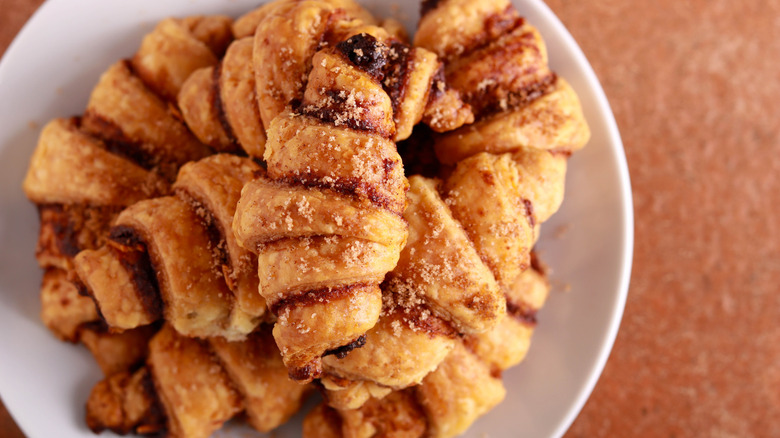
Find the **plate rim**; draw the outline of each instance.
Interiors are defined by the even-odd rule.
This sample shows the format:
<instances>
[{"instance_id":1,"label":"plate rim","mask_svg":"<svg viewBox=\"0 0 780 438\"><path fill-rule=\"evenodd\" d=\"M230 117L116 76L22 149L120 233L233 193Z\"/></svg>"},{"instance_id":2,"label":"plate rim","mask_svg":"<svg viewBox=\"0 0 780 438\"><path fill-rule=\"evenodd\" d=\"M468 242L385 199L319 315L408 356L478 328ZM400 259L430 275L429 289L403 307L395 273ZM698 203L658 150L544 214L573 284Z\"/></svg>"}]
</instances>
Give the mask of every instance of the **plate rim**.
<instances>
[{"instance_id":1,"label":"plate rim","mask_svg":"<svg viewBox=\"0 0 780 438\"><path fill-rule=\"evenodd\" d=\"M541 11L556 28L558 34L572 50L578 64L583 66L586 81L596 97L596 102L599 108L606 109L604 113L609 140L609 146L616 158L622 207L622 215L623 229L621 234L622 242L621 249L623 253L621 257L622 263L619 270L618 293L611 311L612 315L606 335L606 342L603 342L596 361L591 368L589 376L568 413L555 432L555 437L562 437L570 428L582 410L602 375L614 345L622 320L626 305L633 265L634 241L634 213L632 187L624 144L611 106L599 79L580 46L560 19L543 0L530 0L537 3Z\"/></svg>"}]
</instances>

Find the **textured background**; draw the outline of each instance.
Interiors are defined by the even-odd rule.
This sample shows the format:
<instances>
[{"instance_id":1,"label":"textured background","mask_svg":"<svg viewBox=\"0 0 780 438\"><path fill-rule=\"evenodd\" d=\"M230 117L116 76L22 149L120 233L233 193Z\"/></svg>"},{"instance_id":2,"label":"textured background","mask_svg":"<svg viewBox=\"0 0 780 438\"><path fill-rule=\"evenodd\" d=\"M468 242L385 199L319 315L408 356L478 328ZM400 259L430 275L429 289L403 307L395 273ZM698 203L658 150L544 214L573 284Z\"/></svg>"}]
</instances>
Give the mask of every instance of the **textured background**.
<instances>
[{"instance_id":1,"label":"textured background","mask_svg":"<svg viewBox=\"0 0 780 438\"><path fill-rule=\"evenodd\" d=\"M623 135L633 186L636 222L634 267L624 319L611 356L591 398L566 437L652 436L665 437L709 436L717 437L776 436L780 431L780 171L780 0L735 2L730 0L587 1L547 0L550 5L577 39L601 80ZM4 50L42 0L0 0L0 54ZM23 436L0 404L0 436L14 438Z\"/></svg>"}]
</instances>

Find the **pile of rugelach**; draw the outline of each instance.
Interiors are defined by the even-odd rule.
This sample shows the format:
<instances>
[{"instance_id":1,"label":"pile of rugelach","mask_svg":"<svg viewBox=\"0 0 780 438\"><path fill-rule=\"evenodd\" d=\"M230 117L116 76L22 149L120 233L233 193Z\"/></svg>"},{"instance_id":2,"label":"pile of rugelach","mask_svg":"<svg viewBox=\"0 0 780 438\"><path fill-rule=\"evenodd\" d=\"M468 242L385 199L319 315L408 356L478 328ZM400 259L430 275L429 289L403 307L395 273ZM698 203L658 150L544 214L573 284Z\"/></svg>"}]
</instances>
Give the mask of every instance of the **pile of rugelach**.
<instances>
[{"instance_id":1,"label":"pile of rugelach","mask_svg":"<svg viewBox=\"0 0 780 438\"><path fill-rule=\"evenodd\" d=\"M561 205L568 157L587 143L590 134L574 90L548 68L546 48L539 33L505 0L426 0L413 42L396 20L378 20L351 0L276 0L237 18L202 16L162 20L131 58L117 62L102 75L82 116L51 121L42 131L24 183L25 194L39 207L41 226L36 256L43 271L41 319L60 339L86 344L105 374L86 402L86 423L94 431L205 438L242 412L251 426L265 433L286 422L315 388L325 400L305 417L304 437L450 437L458 435L505 397L500 372L522 361L549 288L543 267L532 252L540 227Z\"/></svg>"}]
</instances>

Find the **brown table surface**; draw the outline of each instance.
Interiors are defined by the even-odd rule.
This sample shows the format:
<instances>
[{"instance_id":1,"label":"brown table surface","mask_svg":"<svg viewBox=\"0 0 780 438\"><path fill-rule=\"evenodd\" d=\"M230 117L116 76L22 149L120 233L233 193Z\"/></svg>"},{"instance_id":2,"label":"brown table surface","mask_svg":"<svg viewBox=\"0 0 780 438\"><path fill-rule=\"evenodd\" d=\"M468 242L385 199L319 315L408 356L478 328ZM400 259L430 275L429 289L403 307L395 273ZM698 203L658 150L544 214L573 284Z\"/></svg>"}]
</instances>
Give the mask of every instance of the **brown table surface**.
<instances>
[{"instance_id":1,"label":"brown table surface","mask_svg":"<svg viewBox=\"0 0 780 438\"><path fill-rule=\"evenodd\" d=\"M780 0L738 2L727 0L591 1L552 0L548 2L580 44L602 82L613 109L624 140L633 187L636 222L634 268L623 322L611 357L588 403L569 431L567 437L684 436L732 437L775 436L780 432L780 164ZM42 0L0 0L0 54ZM0 404L0 436L12 438L24 436Z\"/></svg>"}]
</instances>

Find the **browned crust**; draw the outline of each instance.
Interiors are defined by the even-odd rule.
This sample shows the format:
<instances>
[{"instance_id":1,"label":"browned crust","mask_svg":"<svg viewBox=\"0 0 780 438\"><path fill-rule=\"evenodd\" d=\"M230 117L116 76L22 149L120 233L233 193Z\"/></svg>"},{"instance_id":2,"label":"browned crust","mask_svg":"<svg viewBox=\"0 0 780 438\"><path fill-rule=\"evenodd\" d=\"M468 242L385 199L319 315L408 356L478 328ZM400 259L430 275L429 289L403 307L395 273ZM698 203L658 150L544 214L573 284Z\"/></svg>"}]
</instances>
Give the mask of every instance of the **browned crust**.
<instances>
[{"instance_id":1,"label":"browned crust","mask_svg":"<svg viewBox=\"0 0 780 438\"><path fill-rule=\"evenodd\" d=\"M563 157L568 159L572 156L573 152L571 149L555 148L557 149L552 149L548 152L554 156L558 156Z\"/></svg>"},{"instance_id":2,"label":"browned crust","mask_svg":"<svg viewBox=\"0 0 780 438\"><path fill-rule=\"evenodd\" d=\"M524 302L513 302L508 299L506 304L507 308L507 314L509 315L521 323L532 327L537 325L537 309L533 308L528 304Z\"/></svg>"},{"instance_id":3,"label":"browned crust","mask_svg":"<svg viewBox=\"0 0 780 438\"><path fill-rule=\"evenodd\" d=\"M334 355L340 359L345 358L349 352L355 349L360 348L364 346L366 342L366 338L365 334L361 335L353 341L345 345L330 350L326 350L323 356Z\"/></svg>"},{"instance_id":4,"label":"browned crust","mask_svg":"<svg viewBox=\"0 0 780 438\"><path fill-rule=\"evenodd\" d=\"M216 262L225 267L232 268L230 259L225 241L226 230L222 229L221 224L215 218L213 214L203 203L198 200L185 188L178 187L174 190L181 198L192 206L195 213L201 219L206 231L211 245L210 248L212 255Z\"/></svg>"},{"instance_id":5,"label":"browned crust","mask_svg":"<svg viewBox=\"0 0 780 438\"><path fill-rule=\"evenodd\" d=\"M442 0L422 0L420 8L420 16L421 18L428 14L432 10L436 9Z\"/></svg>"},{"instance_id":6,"label":"browned crust","mask_svg":"<svg viewBox=\"0 0 780 438\"><path fill-rule=\"evenodd\" d=\"M221 61L213 68L212 77L212 85L213 89L210 94L212 99L212 105L215 109L215 113L222 128L227 138L231 144L233 150L238 151L242 150L231 125L228 120L225 112L221 95L220 78L222 71L223 64Z\"/></svg>"},{"instance_id":7,"label":"browned crust","mask_svg":"<svg viewBox=\"0 0 780 438\"><path fill-rule=\"evenodd\" d=\"M412 50L408 45L394 39L389 40L389 44L381 42L371 35L365 33L361 33L337 44L336 48L341 55L382 85L384 90L390 98L395 119L397 118L398 106L403 100L408 89L414 61L410 55ZM329 95L338 107L342 104L336 95ZM361 125L357 124L353 129L368 130Z\"/></svg>"},{"instance_id":8,"label":"browned crust","mask_svg":"<svg viewBox=\"0 0 780 438\"><path fill-rule=\"evenodd\" d=\"M432 102L442 97L448 87L444 70L444 64L440 64L439 68L435 72L431 80L431 84L430 89L428 96L428 100L427 105L431 105Z\"/></svg>"},{"instance_id":9,"label":"browned crust","mask_svg":"<svg viewBox=\"0 0 780 438\"><path fill-rule=\"evenodd\" d=\"M90 321L82 323L80 326L81 329L91 330L97 333L105 334L103 333L109 333L110 329L103 319L100 320Z\"/></svg>"},{"instance_id":10,"label":"browned crust","mask_svg":"<svg viewBox=\"0 0 780 438\"><path fill-rule=\"evenodd\" d=\"M495 87L487 87L475 93L468 93L465 97L468 104L472 106L475 116L477 120L498 113L527 106L535 100L549 93L555 86L558 78L555 73L550 73L538 81L526 85L519 89L507 93L504 100L495 98Z\"/></svg>"},{"instance_id":11,"label":"browned crust","mask_svg":"<svg viewBox=\"0 0 780 438\"><path fill-rule=\"evenodd\" d=\"M328 104L320 106L303 106L300 111L306 115L311 116L326 122L333 123L340 119L340 124L354 130L367 132L381 135L386 138L391 137L393 133L384 132L379 129L373 119L357 119L352 117L342 118L343 111L348 97L343 95L339 91L331 90L327 90L326 93Z\"/></svg>"},{"instance_id":12,"label":"browned crust","mask_svg":"<svg viewBox=\"0 0 780 438\"><path fill-rule=\"evenodd\" d=\"M460 57L466 56L488 45L494 40L500 36L513 30L523 25L525 21L511 3L501 12L491 14L483 19L481 31L473 34L456 49L451 47L441 54L445 62ZM421 6L421 20L448 1L445 0L424 0Z\"/></svg>"},{"instance_id":13,"label":"browned crust","mask_svg":"<svg viewBox=\"0 0 780 438\"><path fill-rule=\"evenodd\" d=\"M93 207L81 205L47 204L37 204L40 223L39 239L36 254L40 260L51 257L57 258L62 257L70 259L76 256L81 250L98 248L103 243L103 238L111 221L122 207Z\"/></svg>"},{"instance_id":14,"label":"browned crust","mask_svg":"<svg viewBox=\"0 0 780 438\"><path fill-rule=\"evenodd\" d=\"M100 331L98 328L103 327L106 332L108 329L106 319L92 291L78 278L72 281L72 282L77 289L79 295L86 297L92 300L99 320L95 321L91 321L80 324L76 331L78 339L76 340L80 340L82 334L82 330L89 329Z\"/></svg>"},{"instance_id":15,"label":"browned crust","mask_svg":"<svg viewBox=\"0 0 780 438\"><path fill-rule=\"evenodd\" d=\"M451 338L456 338L459 333L449 322L441 318L431 315L424 319L420 318L413 313L409 320L414 321L415 327L427 333L432 336L443 336Z\"/></svg>"},{"instance_id":16,"label":"browned crust","mask_svg":"<svg viewBox=\"0 0 780 438\"><path fill-rule=\"evenodd\" d=\"M305 172L299 172L299 175L291 176L284 176L275 180L280 183L288 185L300 185L322 189L330 189L340 193L352 196L359 200L358 193L365 193L367 198L376 206L387 210L401 217L405 207L404 203L400 203L393 197L383 194L381 188L373 184L369 184L358 178L339 178L327 183L323 182L317 174ZM383 182L386 183L391 179L392 171L399 162L386 159L383 160L384 172Z\"/></svg>"},{"instance_id":17,"label":"browned crust","mask_svg":"<svg viewBox=\"0 0 780 438\"><path fill-rule=\"evenodd\" d=\"M487 44L491 40L502 34L507 33L525 24L525 19L519 15L517 11L512 4L507 6L505 10L498 14L494 14L486 18L484 25L484 32L485 38L481 40ZM483 46L476 46L470 49L473 50L478 50Z\"/></svg>"},{"instance_id":18,"label":"browned crust","mask_svg":"<svg viewBox=\"0 0 780 438\"><path fill-rule=\"evenodd\" d=\"M307 382L314 378L318 378L321 376L322 372L320 361L319 360L315 362L309 362L302 366L288 367L288 376L293 380L301 382Z\"/></svg>"},{"instance_id":19,"label":"browned crust","mask_svg":"<svg viewBox=\"0 0 780 438\"><path fill-rule=\"evenodd\" d=\"M366 33L360 33L349 38L337 44L336 47L337 51L354 65L378 82L385 78L388 61L388 48L373 36Z\"/></svg>"},{"instance_id":20,"label":"browned crust","mask_svg":"<svg viewBox=\"0 0 780 438\"><path fill-rule=\"evenodd\" d=\"M83 119L78 119L78 126L81 126L82 122L88 123L90 132L100 138L105 145L107 151L127 159L147 170L153 170L157 164L158 158L143 149L143 145L139 142L130 138L116 123L91 110L86 109Z\"/></svg>"},{"instance_id":21,"label":"browned crust","mask_svg":"<svg viewBox=\"0 0 780 438\"><path fill-rule=\"evenodd\" d=\"M507 296L507 313L512 317L521 323L531 327L537 326L537 313L539 309L533 307L529 304L523 301L512 301ZM547 268L540 259L535 251L531 251L530 256L530 264L529 268L535 271L545 278L547 274ZM533 217L533 214L528 217ZM524 202L528 202L526 199Z\"/></svg>"},{"instance_id":22,"label":"browned crust","mask_svg":"<svg viewBox=\"0 0 780 438\"><path fill-rule=\"evenodd\" d=\"M509 4L505 10L497 14L493 14L485 19L482 32L473 39L474 43L465 49L459 56L464 57L489 45L495 39L501 35L508 33L520 27L525 24L525 19L519 15L517 11L512 4Z\"/></svg>"},{"instance_id":23,"label":"browned crust","mask_svg":"<svg viewBox=\"0 0 780 438\"><path fill-rule=\"evenodd\" d=\"M418 305L413 307L403 308L397 307L391 311L396 312L399 316L403 323L416 330L422 331L428 334L432 337L443 336L455 339L459 334L458 330L448 321L432 314L427 307Z\"/></svg>"},{"instance_id":24,"label":"browned crust","mask_svg":"<svg viewBox=\"0 0 780 438\"><path fill-rule=\"evenodd\" d=\"M530 252L530 267L544 277L546 277L548 273L548 268L541 260L535 250Z\"/></svg>"},{"instance_id":25,"label":"browned crust","mask_svg":"<svg viewBox=\"0 0 780 438\"><path fill-rule=\"evenodd\" d=\"M157 394L153 379L147 368L141 381L141 385L144 395L151 401L151 405L144 419L143 423L137 426L135 432L142 435L163 437L167 435L167 417Z\"/></svg>"},{"instance_id":26,"label":"browned crust","mask_svg":"<svg viewBox=\"0 0 780 438\"><path fill-rule=\"evenodd\" d=\"M109 248L115 255L124 268L131 274L131 280L145 311L154 319L162 318L164 305L159 290L157 277L144 243L141 239L138 232L131 227L121 225L113 228L110 233Z\"/></svg>"},{"instance_id":27,"label":"browned crust","mask_svg":"<svg viewBox=\"0 0 780 438\"><path fill-rule=\"evenodd\" d=\"M371 286L369 283L354 283L332 287L327 287L303 291L296 294L287 296L269 305L269 309L276 315L283 313L287 308L306 307L316 304L325 304L330 302L353 294L363 288Z\"/></svg>"},{"instance_id":28,"label":"browned crust","mask_svg":"<svg viewBox=\"0 0 780 438\"><path fill-rule=\"evenodd\" d=\"M381 85L390 98L395 121L397 121L399 105L403 100L409 87L414 59L410 56L411 48L402 42L392 39L387 43L382 42L372 35L365 33L360 33L336 44L335 48L336 53ZM338 119L348 97L330 89L326 94L329 104L325 106L307 106L300 108L304 114L318 118L323 121L332 122ZM341 121L344 125L354 130L371 132L390 138L394 132L384 132L377 127L373 120L362 120L349 117ZM298 105L293 104L293 109Z\"/></svg>"},{"instance_id":29,"label":"browned crust","mask_svg":"<svg viewBox=\"0 0 780 438\"><path fill-rule=\"evenodd\" d=\"M167 435L166 423L167 419L155 390L153 381L148 368L140 368L134 375L124 372L112 375L98 383L94 388L87 403L86 421L87 425L92 432L98 434L106 430L122 435L133 433L156 437L163 437ZM140 391L135 401L148 404L143 412L135 412L134 415L143 414L139 419L131 415L127 408L137 409L139 406L127 406L126 392L131 390L131 385L134 390Z\"/></svg>"},{"instance_id":30,"label":"browned crust","mask_svg":"<svg viewBox=\"0 0 780 438\"><path fill-rule=\"evenodd\" d=\"M41 229L47 228L51 230L53 235L54 244L60 253L68 257L74 257L81 249L78 244L77 239L77 232L75 225L67 214L63 205L38 205L38 209L41 226Z\"/></svg>"},{"instance_id":31,"label":"browned crust","mask_svg":"<svg viewBox=\"0 0 780 438\"><path fill-rule=\"evenodd\" d=\"M391 62L388 67L387 77L383 82L383 88L390 97L394 114L394 118L397 124L398 108L399 104L404 100L408 89L413 67L413 58L410 56L411 50L407 45L397 41L392 41L390 47L390 54Z\"/></svg>"},{"instance_id":32,"label":"browned crust","mask_svg":"<svg viewBox=\"0 0 780 438\"><path fill-rule=\"evenodd\" d=\"M533 204L529 199L523 198L522 201L525 211L526 217L528 221L531 228L535 228L536 222Z\"/></svg>"}]
</instances>

